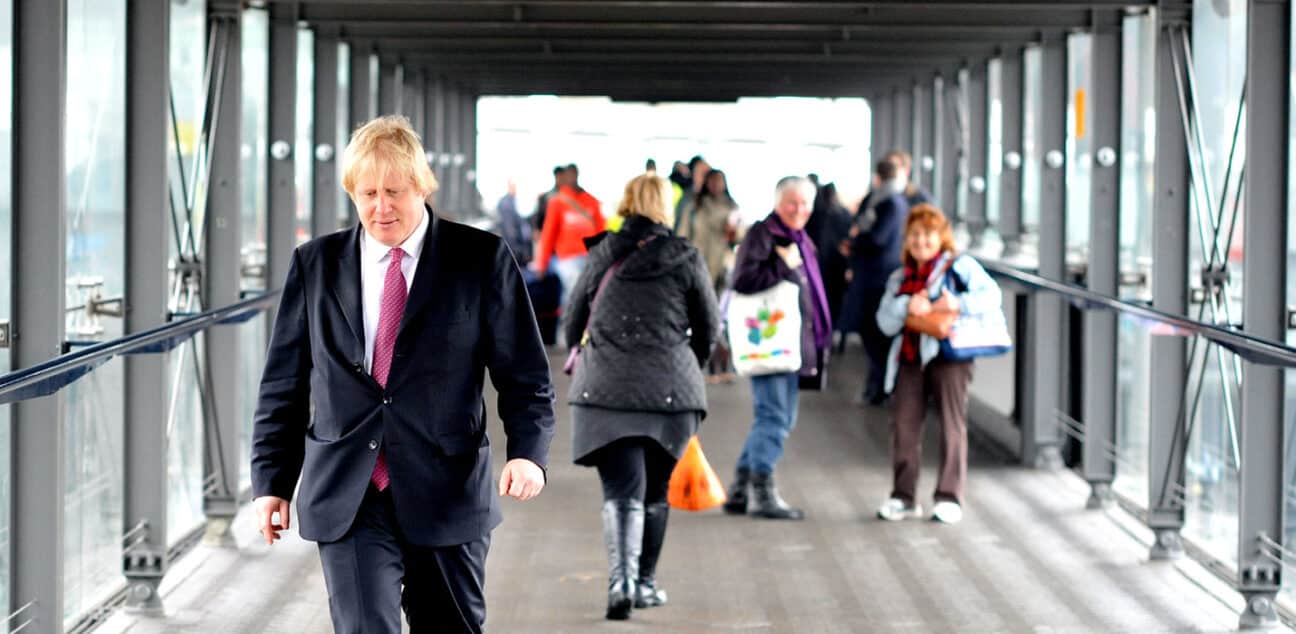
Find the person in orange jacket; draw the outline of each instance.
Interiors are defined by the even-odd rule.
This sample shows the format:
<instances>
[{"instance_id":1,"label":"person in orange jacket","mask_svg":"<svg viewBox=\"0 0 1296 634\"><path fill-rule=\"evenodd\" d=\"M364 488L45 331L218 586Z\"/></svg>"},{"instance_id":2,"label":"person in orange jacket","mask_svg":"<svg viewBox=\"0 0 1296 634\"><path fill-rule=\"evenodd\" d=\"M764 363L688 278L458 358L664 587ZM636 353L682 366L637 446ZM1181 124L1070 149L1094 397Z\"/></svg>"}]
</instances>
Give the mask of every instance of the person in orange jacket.
<instances>
[{"instance_id":1,"label":"person in orange jacket","mask_svg":"<svg viewBox=\"0 0 1296 634\"><path fill-rule=\"evenodd\" d=\"M549 201L539 243L532 263L539 277L544 277L551 266L561 281L561 305L566 307L570 292L584 267L588 251L583 239L605 231L606 226L598 200L578 185L578 167L573 164L567 167L557 192Z\"/></svg>"}]
</instances>

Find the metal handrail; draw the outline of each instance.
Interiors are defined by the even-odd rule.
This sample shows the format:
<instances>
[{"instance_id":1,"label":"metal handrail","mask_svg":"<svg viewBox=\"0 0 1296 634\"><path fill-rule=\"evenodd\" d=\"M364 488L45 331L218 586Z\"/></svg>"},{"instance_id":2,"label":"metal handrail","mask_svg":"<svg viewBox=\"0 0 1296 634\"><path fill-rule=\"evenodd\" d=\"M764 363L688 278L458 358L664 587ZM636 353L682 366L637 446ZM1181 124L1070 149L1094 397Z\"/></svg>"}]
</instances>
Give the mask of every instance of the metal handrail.
<instances>
[{"instance_id":1,"label":"metal handrail","mask_svg":"<svg viewBox=\"0 0 1296 634\"><path fill-rule=\"evenodd\" d=\"M221 308L208 311L144 331L94 345L56 357L45 362L0 376L0 405L53 394L116 355L166 352L189 336L215 325L240 322L272 306L279 293L276 289Z\"/></svg>"},{"instance_id":2,"label":"metal handrail","mask_svg":"<svg viewBox=\"0 0 1296 634\"><path fill-rule=\"evenodd\" d=\"M1031 288L1052 292L1084 303L1084 308L1103 308L1138 317L1172 327L1175 335L1188 336L1200 336L1223 346L1254 363L1268 365L1296 368L1296 349L1278 342L1165 312L1143 305L1115 298L1075 285L1051 280L1004 263L978 258L983 267L993 276L1008 279Z\"/></svg>"}]
</instances>

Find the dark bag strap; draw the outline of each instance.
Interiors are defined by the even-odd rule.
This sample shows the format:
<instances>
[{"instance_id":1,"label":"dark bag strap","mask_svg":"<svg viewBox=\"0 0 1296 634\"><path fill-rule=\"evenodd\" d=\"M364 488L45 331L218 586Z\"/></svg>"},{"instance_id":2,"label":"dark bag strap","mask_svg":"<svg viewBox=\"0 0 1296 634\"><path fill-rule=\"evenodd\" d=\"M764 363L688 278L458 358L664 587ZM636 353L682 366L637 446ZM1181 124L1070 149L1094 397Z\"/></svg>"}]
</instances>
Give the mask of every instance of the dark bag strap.
<instances>
[{"instance_id":1,"label":"dark bag strap","mask_svg":"<svg viewBox=\"0 0 1296 634\"><path fill-rule=\"evenodd\" d=\"M590 316L587 322L582 340L582 345L589 337L590 326L594 317L598 299L616 272L621 266L634 252L633 251L614 262L603 275L590 304ZM639 241L636 247L636 251L654 240L658 236L654 235L643 240Z\"/></svg>"}]
</instances>

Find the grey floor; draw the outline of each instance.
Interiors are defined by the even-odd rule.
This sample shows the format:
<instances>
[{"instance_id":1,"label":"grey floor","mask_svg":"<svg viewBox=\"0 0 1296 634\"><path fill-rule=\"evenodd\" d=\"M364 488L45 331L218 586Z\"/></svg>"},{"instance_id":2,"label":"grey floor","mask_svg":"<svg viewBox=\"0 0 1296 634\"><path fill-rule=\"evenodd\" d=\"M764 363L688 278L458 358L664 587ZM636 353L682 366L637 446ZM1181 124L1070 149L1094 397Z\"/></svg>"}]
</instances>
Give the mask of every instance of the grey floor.
<instances>
[{"instance_id":1,"label":"grey floor","mask_svg":"<svg viewBox=\"0 0 1296 634\"><path fill-rule=\"evenodd\" d=\"M613 623L602 620L606 569L599 522L599 489L594 471L571 465L568 418L561 406L548 488L529 503L504 502L506 522L494 535L488 566L488 627L493 632L1149 632L1230 631L1236 626L1236 598L1190 563L1148 563L1139 530L1118 511L1084 511L1087 488L1071 473L1046 474L1007 464L996 451L974 444L965 522L953 527L918 520L891 525L873 520L873 510L889 490L888 410L858 408L849 402L863 375L857 350L837 359L830 393L804 395L800 417L779 474L785 497L809 510L809 521L782 523L709 513L674 513L658 577L671 596L669 606L636 612L631 622ZM237 521L239 551L200 547L176 565L163 588L169 615L161 620L114 615L104 631L155 632L330 632L327 598L315 548L292 535L272 548L256 541L251 518L245 512ZM701 435L707 457L727 481L750 420L750 388L741 382L710 388L711 412ZM929 467L920 486L930 491L934 442L927 442ZM494 428L497 448L503 445L502 432Z\"/></svg>"}]
</instances>

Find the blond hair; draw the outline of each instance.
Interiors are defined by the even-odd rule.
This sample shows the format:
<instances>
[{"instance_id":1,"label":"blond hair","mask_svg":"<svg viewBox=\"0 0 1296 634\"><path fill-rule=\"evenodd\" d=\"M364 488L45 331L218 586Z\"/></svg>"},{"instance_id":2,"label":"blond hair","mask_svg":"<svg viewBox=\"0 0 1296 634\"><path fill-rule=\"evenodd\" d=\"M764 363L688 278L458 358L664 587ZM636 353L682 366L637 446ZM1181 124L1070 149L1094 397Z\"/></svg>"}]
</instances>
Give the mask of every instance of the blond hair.
<instances>
[{"instance_id":1,"label":"blond hair","mask_svg":"<svg viewBox=\"0 0 1296 634\"><path fill-rule=\"evenodd\" d=\"M626 219L636 215L642 216L660 224L671 226L674 221L674 211L669 204L671 196L667 181L650 173L633 178L626 185L617 213Z\"/></svg>"},{"instance_id":2,"label":"blond hair","mask_svg":"<svg viewBox=\"0 0 1296 634\"><path fill-rule=\"evenodd\" d=\"M357 180L366 173L375 172L381 177L389 170L394 170L409 181L417 190L426 194L436 191L439 187L429 165L420 139L407 118L399 115L387 115L373 119L354 131L342 157L343 189L354 196Z\"/></svg>"}]
</instances>

